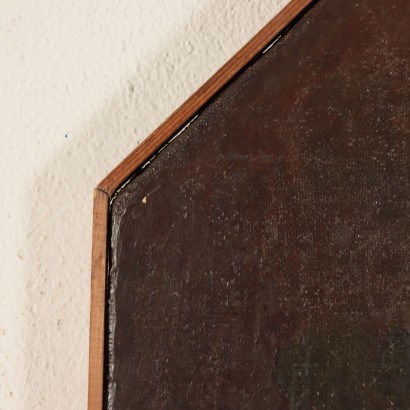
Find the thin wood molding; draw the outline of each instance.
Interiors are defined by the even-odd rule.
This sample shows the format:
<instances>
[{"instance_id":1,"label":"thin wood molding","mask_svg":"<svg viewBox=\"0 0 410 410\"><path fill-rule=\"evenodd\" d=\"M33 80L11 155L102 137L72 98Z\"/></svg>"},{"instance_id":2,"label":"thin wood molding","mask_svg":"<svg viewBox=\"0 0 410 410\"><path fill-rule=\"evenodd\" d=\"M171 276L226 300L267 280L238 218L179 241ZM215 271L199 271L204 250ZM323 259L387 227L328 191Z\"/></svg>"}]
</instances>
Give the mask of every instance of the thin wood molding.
<instances>
[{"instance_id":1,"label":"thin wood molding","mask_svg":"<svg viewBox=\"0 0 410 410\"><path fill-rule=\"evenodd\" d=\"M104 372L104 343L106 292L107 258L108 248L108 220L110 200L120 186L132 176L134 172L157 152L161 146L193 118L195 114L256 56L266 48L274 38L278 35L304 10L316 0L293 0L275 17L235 55L201 87L111 172L104 178L94 191L93 234L91 288L90 342L89 355L89 375L88 410L102 410L103 406Z\"/></svg>"},{"instance_id":2,"label":"thin wood molding","mask_svg":"<svg viewBox=\"0 0 410 410\"><path fill-rule=\"evenodd\" d=\"M133 151L112 171L99 183L98 188L110 196L132 175L134 171L148 159L173 135L183 126L220 90L243 68L277 36L284 29L307 7L315 0L293 0L257 34L235 55L204 84L163 123Z\"/></svg>"},{"instance_id":3,"label":"thin wood molding","mask_svg":"<svg viewBox=\"0 0 410 410\"><path fill-rule=\"evenodd\" d=\"M92 260L91 283L91 302L90 325L89 369L88 410L101 410L103 405L103 375L104 353L104 328L106 279L107 259L107 229L109 202L109 198L107 194L98 189L94 189L93 231Z\"/></svg>"}]
</instances>

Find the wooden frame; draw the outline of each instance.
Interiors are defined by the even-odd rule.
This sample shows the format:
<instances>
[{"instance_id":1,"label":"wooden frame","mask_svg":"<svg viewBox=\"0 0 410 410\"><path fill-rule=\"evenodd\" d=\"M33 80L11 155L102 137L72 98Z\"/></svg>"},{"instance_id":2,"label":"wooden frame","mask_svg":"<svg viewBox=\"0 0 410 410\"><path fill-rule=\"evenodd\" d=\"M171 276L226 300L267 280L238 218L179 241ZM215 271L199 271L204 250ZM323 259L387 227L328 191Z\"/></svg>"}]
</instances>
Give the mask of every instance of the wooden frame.
<instances>
[{"instance_id":1,"label":"wooden frame","mask_svg":"<svg viewBox=\"0 0 410 410\"><path fill-rule=\"evenodd\" d=\"M217 93L243 68L256 56L261 52L303 11L316 0L293 0L254 37L195 93L110 173L97 187L94 192L93 234L91 288L90 344L89 351L89 373L88 410L102 410L103 406L104 370L104 338L106 298L106 279L107 267L109 202L115 193L133 174L136 170L148 160L179 130Z\"/></svg>"}]
</instances>

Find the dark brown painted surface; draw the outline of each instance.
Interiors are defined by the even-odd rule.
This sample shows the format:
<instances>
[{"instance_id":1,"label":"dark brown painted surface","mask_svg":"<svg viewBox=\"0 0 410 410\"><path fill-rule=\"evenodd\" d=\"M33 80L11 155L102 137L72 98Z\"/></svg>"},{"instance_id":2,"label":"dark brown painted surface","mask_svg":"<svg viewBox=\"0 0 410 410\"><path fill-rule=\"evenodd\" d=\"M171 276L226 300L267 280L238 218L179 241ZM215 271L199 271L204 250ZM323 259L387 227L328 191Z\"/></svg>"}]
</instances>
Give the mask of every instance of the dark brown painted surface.
<instances>
[{"instance_id":1,"label":"dark brown painted surface","mask_svg":"<svg viewBox=\"0 0 410 410\"><path fill-rule=\"evenodd\" d=\"M109 409L406 409L410 407L410 83L410 38L408 31L410 12L409 0L321 0L269 51L235 80L215 101L140 174L118 193L112 207L110 351Z\"/></svg>"}]
</instances>

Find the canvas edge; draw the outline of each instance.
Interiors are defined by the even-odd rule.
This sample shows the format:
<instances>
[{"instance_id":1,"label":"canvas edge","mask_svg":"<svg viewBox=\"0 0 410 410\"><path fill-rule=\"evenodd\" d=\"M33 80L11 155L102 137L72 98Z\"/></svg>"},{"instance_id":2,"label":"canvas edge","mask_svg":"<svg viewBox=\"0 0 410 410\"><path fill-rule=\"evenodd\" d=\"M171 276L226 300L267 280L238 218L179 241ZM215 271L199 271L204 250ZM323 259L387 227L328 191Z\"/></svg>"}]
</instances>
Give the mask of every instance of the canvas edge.
<instances>
[{"instance_id":1,"label":"canvas edge","mask_svg":"<svg viewBox=\"0 0 410 410\"><path fill-rule=\"evenodd\" d=\"M150 135L98 184L94 191L91 279L91 299L89 351L88 396L88 410L103 410L105 323L107 258L108 254L108 219L110 200L118 189L141 165L155 154L161 146L189 121L197 112L261 51L302 12L316 0L292 0L236 54Z\"/></svg>"},{"instance_id":2,"label":"canvas edge","mask_svg":"<svg viewBox=\"0 0 410 410\"><path fill-rule=\"evenodd\" d=\"M112 196L119 187L148 159L171 137L182 127L220 90L243 68L260 52L308 6L315 0L292 0L262 29L238 52L224 65L184 103L117 166L97 185L98 189Z\"/></svg>"}]
</instances>

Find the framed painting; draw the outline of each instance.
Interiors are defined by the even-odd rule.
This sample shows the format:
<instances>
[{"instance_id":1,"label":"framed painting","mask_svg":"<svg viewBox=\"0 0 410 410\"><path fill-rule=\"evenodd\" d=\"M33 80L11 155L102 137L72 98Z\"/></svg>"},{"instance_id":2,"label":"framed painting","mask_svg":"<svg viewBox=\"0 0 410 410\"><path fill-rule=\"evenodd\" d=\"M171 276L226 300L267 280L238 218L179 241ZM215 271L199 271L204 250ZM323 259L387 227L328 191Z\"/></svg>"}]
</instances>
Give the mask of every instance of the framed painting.
<instances>
[{"instance_id":1,"label":"framed painting","mask_svg":"<svg viewBox=\"0 0 410 410\"><path fill-rule=\"evenodd\" d=\"M89 387L89 410L162 409L402 409L410 406L410 80L410 3L406 0L294 0L96 187L93 236Z\"/></svg>"}]
</instances>

